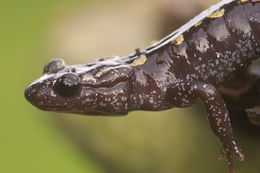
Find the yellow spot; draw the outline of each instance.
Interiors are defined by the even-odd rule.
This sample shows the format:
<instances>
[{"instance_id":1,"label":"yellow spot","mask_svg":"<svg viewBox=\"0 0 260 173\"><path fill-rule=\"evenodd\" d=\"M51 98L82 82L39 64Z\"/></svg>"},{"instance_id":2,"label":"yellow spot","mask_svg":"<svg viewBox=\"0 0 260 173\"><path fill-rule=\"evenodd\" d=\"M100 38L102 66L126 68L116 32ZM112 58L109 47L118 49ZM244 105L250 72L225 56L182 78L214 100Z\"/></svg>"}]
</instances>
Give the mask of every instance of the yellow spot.
<instances>
[{"instance_id":1,"label":"yellow spot","mask_svg":"<svg viewBox=\"0 0 260 173\"><path fill-rule=\"evenodd\" d=\"M184 40L183 34L180 35L176 38L173 40L172 39L172 43L176 45L180 45Z\"/></svg>"},{"instance_id":2,"label":"yellow spot","mask_svg":"<svg viewBox=\"0 0 260 173\"><path fill-rule=\"evenodd\" d=\"M220 56L217 52L217 58L220 58Z\"/></svg>"},{"instance_id":3,"label":"yellow spot","mask_svg":"<svg viewBox=\"0 0 260 173\"><path fill-rule=\"evenodd\" d=\"M91 80L95 82L96 82L96 79L92 76L88 75L84 75L83 77L83 81L87 81Z\"/></svg>"},{"instance_id":4,"label":"yellow spot","mask_svg":"<svg viewBox=\"0 0 260 173\"><path fill-rule=\"evenodd\" d=\"M144 55L141 56L133 61L130 65L131 66L138 66L144 64L147 60L146 56Z\"/></svg>"},{"instance_id":5,"label":"yellow spot","mask_svg":"<svg viewBox=\"0 0 260 173\"><path fill-rule=\"evenodd\" d=\"M209 18L218 18L224 15L225 11L225 9L220 9L222 10L218 10L211 13L208 17Z\"/></svg>"},{"instance_id":6,"label":"yellow spot","mask_svg":"<svg viewBox=\"0 0 260 173\"><path fill-rule=\"evenodd\" d=\"M249 1L247 0L240 0L242 3Z\"/></svg>"},{"instance_id":7,"label":"yellow spot","mask_svg":"<svg viewBox=\"0 0 260 173\"><path fill-rule=\"evenodd\" d=\"M195 27L197 27L202 24L202 21L198 22L196 25L195 23Z\"/></svg>"},{"instance_id":8,"label":"yellow spot","mask_svg":"<svg viewBox=\"0 0 260 173\"><path fill-rule=\"evenodd\" d=\"M95 74L95 77L99 77L103 75L102 74L104 73L104 70L105 72L107 68L102 68L99 72Z\"/></svg>"}]
</instances>

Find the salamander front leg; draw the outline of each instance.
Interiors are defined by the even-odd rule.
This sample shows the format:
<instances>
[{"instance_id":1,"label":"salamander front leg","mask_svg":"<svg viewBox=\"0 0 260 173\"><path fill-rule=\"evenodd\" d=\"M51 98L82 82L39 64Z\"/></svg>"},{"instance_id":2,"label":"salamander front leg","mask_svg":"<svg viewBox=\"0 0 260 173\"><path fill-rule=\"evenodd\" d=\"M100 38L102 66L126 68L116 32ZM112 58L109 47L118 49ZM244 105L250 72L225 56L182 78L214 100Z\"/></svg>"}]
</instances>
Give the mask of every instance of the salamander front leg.
<instances>
[{"instance_id":1,"label":"salamander front leg","mask_svg":"<svg viewBox=\"0 0 260 173\"><path fill-rule=\"evenodd\" d=\"M213 85L202 82L182 82L174 84L168 86L167 91L167 100L176 107L186 107L191 105L195 103L197 98L198 98L204 103L208 117L209 122L211 127L213 131L218 137L223 145L220 154L220 158L227 157L227 162L231 173L235 173L232 156L233 158L233 153L235 153L241 161L245 158L244 157L234 140L230 120L229 115L225 104L223 100Z\"/></svg>"}]
</instances>

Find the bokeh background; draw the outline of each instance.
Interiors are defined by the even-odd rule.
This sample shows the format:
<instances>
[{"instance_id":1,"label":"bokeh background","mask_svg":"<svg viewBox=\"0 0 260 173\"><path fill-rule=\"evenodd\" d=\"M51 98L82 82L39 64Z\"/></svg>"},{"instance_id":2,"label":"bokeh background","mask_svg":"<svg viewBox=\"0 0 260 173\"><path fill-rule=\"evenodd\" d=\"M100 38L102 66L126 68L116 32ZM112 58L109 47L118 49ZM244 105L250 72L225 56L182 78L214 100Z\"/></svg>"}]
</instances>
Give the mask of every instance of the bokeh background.
<instances>
[{"instance_id":1,"label":"bokeh background","mask_svg":"<svg viewBox=\"0 0 260 173\"><path fill-rule=\"evenodd\" d=\"M67 0L41 0L35 1L23 0L1 1L0 10L0 62L1 66L0 127L0 172L11 173L22 172L31 173L55 173L59 172L66 173L171 173L212 173L227 172L226 162L218 160L219 142L210 130L202 104L198 104L190 108L182 109L175 109L159 112L152 112L134 111L123 117L98 117L56 113L40 111L28 103L23 96L24 90L29 83L42 75L43 67L49 60L56 57L63 58L67 64L77 64L86 63L101 56L110 55L126 55L132 52L137 47L144 48L178 27L200 11L217 1L189 0ZM236 160L237 173L260 173L260 141L259 128L239 122L232 121L235 137L246 155L246 159L243 163Z\"/></svg>"}]
</instances>

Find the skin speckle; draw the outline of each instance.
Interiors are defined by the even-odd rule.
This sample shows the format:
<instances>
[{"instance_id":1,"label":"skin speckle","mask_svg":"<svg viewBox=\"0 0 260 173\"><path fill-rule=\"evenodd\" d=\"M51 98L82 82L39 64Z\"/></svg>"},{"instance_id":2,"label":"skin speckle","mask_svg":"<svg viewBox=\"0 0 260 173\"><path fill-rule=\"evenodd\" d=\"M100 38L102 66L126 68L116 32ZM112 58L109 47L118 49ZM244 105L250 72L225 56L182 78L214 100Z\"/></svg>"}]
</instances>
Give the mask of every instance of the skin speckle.
<instances>
[{"instance_id":1,"label":"skin speckle","mask_svg":"<svg viewBox=\"0 0 260 173\"><path fill-rule=\"evenodd\" d=\"M159 57L156 59L156 63L158 64L162 64L166 62L165 61L163 58Z\"/></svg>"},{"instance_id":2,"label":"skin speckle","mask_svg":"<svg viewBox=\"0 0 260 173\"><path fill-rule=\"evenodd\" d=\"M207 37L207 33L202 29L199 29L198 31L193 34L193 38L192 43L195 44L197 50L198 50L202 53L204 53L210 48L209 41Z\"/></svg>"},{"instance_id":3,"label":"skin speckle","mask_svg":"<svg viewBox=\"0 0 260 173\"><path fill-rule=\"evenodd\" d=\"M208 17L209 18L218 18L223 16L225 12L225 9L220 9L222 10L218 10L211 13Z\"/></svg>"},{"instance_id":4,"label":"skin speckle","mask_svg":"<svg viewBox=\"0 0 260 173\"><path fill-rule=\"evenodd\" d=\"M51 95L52 97L56 97L56 93L55 95L54 91L51 91Z\"/></svg>"},{"instance_id":5,"label":"skin speckle","mask_svg":"<svg viewBox=\"0 0 260 173\"><path fill-rule=\"evenodd\" d=\"M183 34L180 35L176 38L173 40L172 39L172 43L176 45L180 45L184 40Z\"/></svg>"},{"instance_id":6,"label":"skin speckle","mask_svg":"<svg viewBox=\"0 0 260 173\"><path fill-rule=\"evenodd\" d=\"M66 72L70 72L70 68L66 68L65 70Z\"/></svg>"},{"instance_id":7,"label":"skin speckle","mask_svg":"<svg viewBox=\"0 0 260 173\"><path fill-rule=\"evenodd\" d=\"M219 53L216 53L218 59L219 57L220 59L220 57Z\"/></svg>"}]
</instances>

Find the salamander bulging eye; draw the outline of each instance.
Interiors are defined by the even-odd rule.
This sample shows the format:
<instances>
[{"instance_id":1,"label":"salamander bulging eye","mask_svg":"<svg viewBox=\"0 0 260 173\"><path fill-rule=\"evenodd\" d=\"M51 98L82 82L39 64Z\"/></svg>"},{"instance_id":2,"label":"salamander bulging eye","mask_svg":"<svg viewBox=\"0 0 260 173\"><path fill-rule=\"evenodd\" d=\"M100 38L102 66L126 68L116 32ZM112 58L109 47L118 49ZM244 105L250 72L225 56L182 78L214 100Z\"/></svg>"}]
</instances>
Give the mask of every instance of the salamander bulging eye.
<instances>
[{"instance_id":1,"label":"salamander bulging eye","mask_svg":"<svg viewBox=\"0 0 260 173\"><path fill-rule=\"evenodd\" d=\"M46 66L45 64L44 70L44 74L47 74L56 73L61 70L65 68L65 64L64 60L60 59L55 59L51 60Z\"/></svg>"},{"instance_id":2,"label":"salamander bulging eye","mask_svg":"<svg viewBox=\"0 0 260 173\"><path fill-rule=\"evenodd\" d=\"M61 95L65 97L69 97L73 96L79 91L80 85L80 81L79 77L75 74L71 73L69 73L62 76L58 79L57 80L54 85L54 89Z\"/></svg>"}]
</instances>

